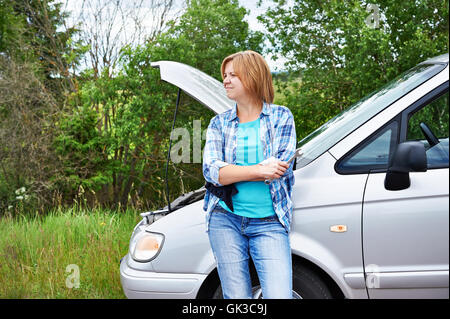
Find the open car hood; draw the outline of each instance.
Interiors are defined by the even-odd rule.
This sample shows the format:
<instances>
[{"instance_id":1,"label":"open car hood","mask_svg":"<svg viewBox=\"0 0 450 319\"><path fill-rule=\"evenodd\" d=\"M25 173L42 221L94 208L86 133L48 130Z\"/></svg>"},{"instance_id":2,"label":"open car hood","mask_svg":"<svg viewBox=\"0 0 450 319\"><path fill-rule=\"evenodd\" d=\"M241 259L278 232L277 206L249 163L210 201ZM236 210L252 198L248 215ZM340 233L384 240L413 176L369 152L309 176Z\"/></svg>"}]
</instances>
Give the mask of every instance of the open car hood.
<instances>
[{"instance_id":1,"label":"open car hood","mask_svg":"<svg viewBox=\"0 0 450 319\"><path fill-rule=\"evenodd\" d=\"M161 79L178 87L195 99L213 111L217 114L222 113L232 108L235 102L226 96L226 92L221 82L199 70L182 63L171 61L158 61L150 63L152 67L159 68Z\"/></svg>"},{"instance_id":2,"label":"open car hood","mask_svg":"<svg viewBox=\"0 0 450 319\"><path fill-rule=\"evenodd\" d=\"M151 66L160 70L160 75L161 79L179 88L192 97L210 109L217 114L222 113L230 109L234 106L235 102L229 99L226 94L223 84L212 77L197 69L182 63L171 61L159 61L151 63ZM185 194L183 194L170 203L171 212L204 198L206 190L204 186L201 188ZM157 213L164 215L168 212L168 205Z\"/></svg>"}]
</instances>

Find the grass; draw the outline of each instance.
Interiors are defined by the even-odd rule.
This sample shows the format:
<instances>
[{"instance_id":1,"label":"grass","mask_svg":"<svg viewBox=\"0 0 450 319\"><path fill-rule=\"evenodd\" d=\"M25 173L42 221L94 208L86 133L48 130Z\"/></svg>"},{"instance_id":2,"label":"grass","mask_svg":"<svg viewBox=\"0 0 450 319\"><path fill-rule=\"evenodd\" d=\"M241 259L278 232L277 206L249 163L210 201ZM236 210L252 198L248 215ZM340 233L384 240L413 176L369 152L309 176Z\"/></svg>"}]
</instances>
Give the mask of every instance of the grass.
<instances>
[{"instance_id":1,"label":"grass","mask_svg":"<svg viewBox=\"0 0 450 319\"><path fill-rule=\"evenodd\" d=\"M52 298L105 298L110 299L125 298L120 282L119 269L119 260L127 253L131 232L140 218L137 212L128 211L124 213L112 213L100 210L89 211L74 209L61 210L57 209L44 217L25 217L21 216L13 218L5 217L0 219L0 298L38 298L43 299ZM79 287L68 288L77 282L74 268L79 270Z\"/></svg>"}]
</instances>

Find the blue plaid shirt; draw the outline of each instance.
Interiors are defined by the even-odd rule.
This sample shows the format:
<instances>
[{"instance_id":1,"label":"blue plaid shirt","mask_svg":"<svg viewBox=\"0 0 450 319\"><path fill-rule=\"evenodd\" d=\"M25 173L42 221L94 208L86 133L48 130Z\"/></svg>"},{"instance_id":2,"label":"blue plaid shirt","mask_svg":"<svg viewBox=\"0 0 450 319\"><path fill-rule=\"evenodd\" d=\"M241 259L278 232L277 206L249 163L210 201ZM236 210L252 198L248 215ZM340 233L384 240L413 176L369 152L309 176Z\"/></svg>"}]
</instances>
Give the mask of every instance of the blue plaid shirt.
<instances>
[{"instance_id":1,"label":"blue plaid shirt","mask_svg":"<svg viewBox=\"0 0 450 319\"><path fill-rule=\"evenodd\" d=\"M206 142L203 153L203 174L206 181L218 186L224 186L219 181L219 169L227 165L232 164L236 165L236 158L237 134L239 119L237 116L236 103L232 109L217 115L211 119L210 123L207 130ZM296 148L296 134L293 115L287 107L264 103L260 118L261 123L260 128L260 137L263 148L263 152L264 160L272 156L282 161L287 161L294 155ZM274 210L277 215L279 220L289 233L293 209L291 200L292 188L295 182L293 172L294 160L282 177L278 179L273 180L269 187L270 189ZM206 212L206 219L207 231L209 228L209 221L211 213L220 199L208 191L206 191L203 208Z\"/></svg>"}]
</instances>

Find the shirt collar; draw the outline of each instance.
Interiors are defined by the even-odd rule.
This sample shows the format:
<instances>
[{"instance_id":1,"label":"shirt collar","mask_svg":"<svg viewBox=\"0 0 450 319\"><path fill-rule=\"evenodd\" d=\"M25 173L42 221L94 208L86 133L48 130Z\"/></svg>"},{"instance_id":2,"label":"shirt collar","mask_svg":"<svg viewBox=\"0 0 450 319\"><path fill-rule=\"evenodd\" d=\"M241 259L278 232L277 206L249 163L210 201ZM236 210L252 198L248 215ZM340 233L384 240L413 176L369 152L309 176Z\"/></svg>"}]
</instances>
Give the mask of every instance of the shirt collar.
<instances>
[{"instance_id":1,"label":"shirt collar","mask_svg":"<svg viewBox=\"0 0 450 319\"><path fill-rule=\"evenodd\" d=\"M263 107L261 113L262 115L269 116L270 114L270 104L265 102L263 102ZM229 121L232 121L236 119L237 117L237 103L235 103L232 109L230 114Z\"/></svg>"},{"instance_id":2,"label":"shirt collar","mask_svg":"<svg viewBox=\"0 0 450 319\"><path fill-rule=\"evenodd\" d=\"M232 121L236 119L237 117L237 103L235 103L230 114L229 121Z\"/></svg>"},{"instance_id":3,"label":"shirt collar","mask_svg":"<svg viewBox=\"0 0 450 319\"><path fill-rule=\"evenodd\" d=\"M269 116L270 114L270 105L269 103L263 102L263 108L261 113L264 115Z\"/></svg>"}]
</instances>

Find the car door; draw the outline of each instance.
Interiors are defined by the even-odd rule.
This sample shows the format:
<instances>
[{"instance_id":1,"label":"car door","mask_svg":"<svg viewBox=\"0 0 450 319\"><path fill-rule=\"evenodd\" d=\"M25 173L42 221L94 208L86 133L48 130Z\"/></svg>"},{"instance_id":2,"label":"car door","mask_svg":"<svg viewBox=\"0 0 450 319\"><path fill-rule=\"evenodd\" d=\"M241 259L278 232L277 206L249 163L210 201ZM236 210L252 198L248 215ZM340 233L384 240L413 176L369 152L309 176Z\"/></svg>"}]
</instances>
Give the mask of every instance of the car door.
<instances>
[{"instance_id":1,"label":"car door","mask_svg":"<svg viewBox=\"0 0 450 319\"><path fill-rule=\"evenodd\" d=\"M381 152L382 157L389 157L396 146L395 138L400 142L417 140L422 142L425 146L427 158L427 172L410 172L410 185L407 189L393 191L385 189L384 182L386 175L386 170L372 170L369 174L365 190L363 204L363 252L367 290L370 298L449 298L449 147L449 134L448 81L409 107L377 134L385 139L378 139L378 148L384 148L389 154ZM439 143L431 147L420 127L420 123L425 123L438 139Z\"/></svg>"}]
</instances>

